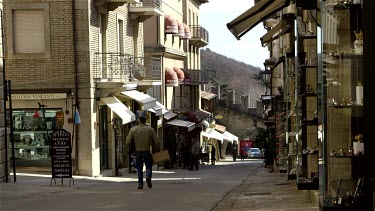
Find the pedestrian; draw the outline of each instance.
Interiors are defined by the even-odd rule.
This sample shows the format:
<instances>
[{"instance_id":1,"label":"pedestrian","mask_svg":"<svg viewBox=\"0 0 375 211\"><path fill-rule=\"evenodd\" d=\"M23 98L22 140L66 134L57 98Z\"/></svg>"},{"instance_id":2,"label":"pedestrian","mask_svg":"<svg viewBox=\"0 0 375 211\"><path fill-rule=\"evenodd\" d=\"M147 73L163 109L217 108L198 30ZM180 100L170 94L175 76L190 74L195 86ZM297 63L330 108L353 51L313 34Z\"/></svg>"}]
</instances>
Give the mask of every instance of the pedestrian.
<instances>
[{"instance_id":1,"label":"pedestrian","mask_svg":"<svg viewBox=\"0 0 375 211\"><path fill-rule=\"evenodd\" d=\"M204 147L200 146L199 155L199 159L202 165L205 165L203 158L203 148Z\"/></svg>"},{"instance_id":2,"label":"pedestrian","mask_svg":"<svg viewBox=\"0 0 375 211\"><path fill-rule=\"evenodd\" d=\"M189 168L189 155L190 151L188 147L188 146L185 141L183 142L182 143L181 147L182 161L183 165L183 169Z\"/></svg>"},{"instance_id":3,"label":"pedestrian","mask_svg":"<svg viewBox=\"0 0 375 211\"><path fill-rule=\"evenodd\" d=\"M192 151L191 156L192 160L190 168L190 170L198 171L199 169L199 165L198 161L199 157L199 149L200 149L199 145L199 141L197 139L193 138L192 141L193 145L192 146L191 153Z\"/></svg>"},{"instance_id":4,"label":"pedestrian","mask_svg":"<svg viewBox=\"0 0 375 211\"><path fill-rule=\"evenodd\" d=\"M215 165L216 157L216 150L214 146L212 146L211 149L211 165Z\"/></svg>"},{"instance_id":5,"label":"pedestrian","mask_svg":"<svg viewBox=\"0 0 375 211\"><path fill-rule=\"evenodd\" d=\"M244 161L244 153L241 149L240 151L240 157L241 161Z\"/></svg>"},{"instance_id":6,"label":"pedestrian","mask_svg":"<svg viewBox=\"0 0 375 211\"><path fill-rule=\"evenodd\" d=\"M235 140L232 146L232 151L233 161L236 161L237 156L237 152L238 148L237 149L238 146L236 141Z\"/></svg>"},{"instance_id":7,"label":"pedestrian","mask_svg":"<svg viewBox=\"0 0 375 211\"><path fill-rule=\"evenodd\" d=\"M135 148L135 152L136 162L138 177L138 189L143 189L143 166L145 163L146 169L146 181L149 188L152 188L152 184L151 180L152 176L152 166L153 164L152 155L150 151L151 146L153 151L158 151L159 142L155 130L151 127L146 124L146 116L139 116L139 125L136 126L130 129L129 133L126 139L126 145L129 146L134 142Z\"/></svg>"}]
</instances>

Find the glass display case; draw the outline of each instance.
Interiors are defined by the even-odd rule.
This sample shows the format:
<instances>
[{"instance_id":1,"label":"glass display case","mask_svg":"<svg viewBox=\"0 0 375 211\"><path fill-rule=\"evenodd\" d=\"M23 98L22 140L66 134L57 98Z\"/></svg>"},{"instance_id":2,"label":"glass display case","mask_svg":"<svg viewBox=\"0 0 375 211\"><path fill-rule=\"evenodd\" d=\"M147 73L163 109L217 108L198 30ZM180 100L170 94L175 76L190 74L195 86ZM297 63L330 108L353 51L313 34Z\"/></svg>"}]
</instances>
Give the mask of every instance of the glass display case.
<instances>
[{"instance_id":1,"label":"glass display case","mask_svg":"<svg viewBox=\"0 0 375 211\"><path fill-rule=\"evenodd\" d=\"M42 110L34 109L36 110L29 109L31 110L13 110L12 114L14 131L13 132L13 137L15 149L15 157L18 164L22 165L23 160L50 160L50 135L56 128L56 110L52 109L46 109Z\"/></svg>"},{"instance_id":2,"label":"glass display case","mask_svg":"<svg viewBox=\"0 0 375 211\"><path fill-rule=\"evenodd\" d=\"M295 117L292 118L293 122L294 132L290 134L291 139L296 152L296 170L297 186L299 190L319 190L319 178L318 163L319 157L318 128L318 79L317 32L317 12L316 8L298 8L296 19L296 30L295 34L296 40L296 51L294 64L295 68L294 77L294 109Z\"/></svg>"},{"instance_id":3,"label":"glass display case","mask_svg":"<svg viewBox=\"0 0 375 211\"><path fill-rule=\"evenodd\" d=\"M364 144L362 138L364 125L363 102L363 50L362 27L362 6L359 1L334 1L329 0L321 2L322 41L321 50L322 63L320 67L321 82L320 89L323 94L321 110L323 115L322 118L322 142L324 151L323 164L322 197L323 201L321 203L323 210L331 210L335 209L346 210L363 210L365 204L364 185L364 172L365 168L364 161L364 153L368 153L364 148Z\"/></svg>"}]
</instances>

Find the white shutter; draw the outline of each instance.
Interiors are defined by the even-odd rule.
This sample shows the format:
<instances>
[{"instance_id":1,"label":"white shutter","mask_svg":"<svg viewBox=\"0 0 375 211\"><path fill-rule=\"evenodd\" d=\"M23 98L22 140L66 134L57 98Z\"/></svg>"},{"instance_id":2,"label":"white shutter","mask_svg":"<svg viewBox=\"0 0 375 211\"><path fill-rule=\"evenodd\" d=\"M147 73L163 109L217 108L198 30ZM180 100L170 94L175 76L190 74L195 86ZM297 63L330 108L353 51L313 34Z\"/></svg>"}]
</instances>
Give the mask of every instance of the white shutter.
<instances>
[{"instance_id":1,"label":"white shutter","mask_svg":"<svg viewBox=\"0 0 375 211\"><path fill-rule=\"evenodd\" d=\"M43 10L13 10L13 41L14 53L45 53L45 19Z\"/></svg>"}]
</instances>

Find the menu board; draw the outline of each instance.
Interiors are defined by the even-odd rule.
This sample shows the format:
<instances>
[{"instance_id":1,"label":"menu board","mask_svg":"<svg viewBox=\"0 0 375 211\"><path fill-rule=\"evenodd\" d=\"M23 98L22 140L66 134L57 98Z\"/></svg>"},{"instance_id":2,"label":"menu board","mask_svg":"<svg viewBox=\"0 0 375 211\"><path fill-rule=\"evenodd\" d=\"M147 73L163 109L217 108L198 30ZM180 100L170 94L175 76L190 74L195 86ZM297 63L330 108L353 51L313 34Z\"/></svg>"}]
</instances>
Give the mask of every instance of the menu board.
<instances>
[{"instance_id":1,"label":"menu board","mask_svg":"<svg viewBox=\"0 0 375 211\"><path fill-rule=\"evenodd\" d=\"M51 148L50 153L51 151L52 169L52 178L71 178L72 176L72 166L71 151L72 153L71 144L71 134L67 131L63 129L57 129L52 133L51 138Z\"/></svg>"}]
</instances>

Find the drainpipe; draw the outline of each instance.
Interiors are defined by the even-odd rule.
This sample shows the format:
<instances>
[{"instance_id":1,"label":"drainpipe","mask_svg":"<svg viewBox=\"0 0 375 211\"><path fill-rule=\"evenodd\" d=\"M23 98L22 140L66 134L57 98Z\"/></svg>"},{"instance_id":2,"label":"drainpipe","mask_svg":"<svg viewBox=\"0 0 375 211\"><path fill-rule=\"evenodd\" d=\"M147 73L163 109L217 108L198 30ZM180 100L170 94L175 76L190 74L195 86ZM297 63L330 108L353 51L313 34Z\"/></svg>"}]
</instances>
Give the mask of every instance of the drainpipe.
<instances>
[{"instance_id":1,"label":"drainpipe","mask_svg":"<svg viewBox=\"0 0 375 211\"><path fill-rule=\"evenodd\" d=\"M74 76L74 85L75 83L74 92L76 109L78 109L79 104L78 89L78 73L77 68L76 49L76 33L75 28L76 30L75 17L75 0L72 0L72 23L73 43L73 48ZM75 150L75 160L74 169L76 174L79 174L78 166L79 158L78 160L79 138L79 126L78 124L73 127L73 128L75 136L75 141L76 145Z\"/></svg>"}]
</instances>

